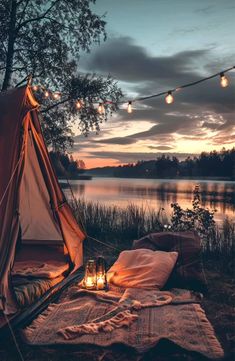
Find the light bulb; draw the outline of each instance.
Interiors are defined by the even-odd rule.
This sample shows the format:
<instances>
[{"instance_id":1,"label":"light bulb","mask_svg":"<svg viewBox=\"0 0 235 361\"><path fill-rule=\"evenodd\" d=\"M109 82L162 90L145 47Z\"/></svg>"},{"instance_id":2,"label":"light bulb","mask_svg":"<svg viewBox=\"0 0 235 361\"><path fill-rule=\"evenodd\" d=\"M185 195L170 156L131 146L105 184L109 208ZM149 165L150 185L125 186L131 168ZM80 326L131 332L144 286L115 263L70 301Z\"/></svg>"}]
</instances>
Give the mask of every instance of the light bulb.
<instances>
[{"instance_id":1,"label":"light bulb","mask_svg":"<svg viewBox=\"0 0 235 361\"><path fill-rule=\"evenodd\" d=\"M223 86L223 88L228 86L229 83L228 78L223 74L225 73L221 73L220 76L220 83L222 88Z\"/></svg>"},{"instance_id":2,"label":"light bulb","mask_svg":"<svg viewBox=\"0 0 235 361\"><path fill-rule=\"evenodd\" d=\"M166 103L169 104L173 103L174 101L174 96L173 98L172 93L170 90L165 98Z\"/></svg>"},{"instance_id":3,"label":"light bulb","mask_svg":"<svg viewBox=\"0 0 235 361\"><path fill-rule=\"evenodd\" d=\"M103 103L99 103L98 109L98 113L100 114L104 114L104 110L105 112L104 108Z\"/></svg>"},{"instance_id":4,"label":"light bulb","mask_svg":"<svg viewBox=\"0 0 235 361\"><path fill-rule=\"evenodd\" d=\"M81 109L82 105L81 101L79 99L76 103L76 107L78 110Z\"/></svg>"},{"instance_id":5,"label":"light bulb","mask_svg":"<svg viewBox=\"0 0 235 361\"><path fill-rule=\"evenodd\" d=\"M36 85L34 85L33 88L34 91L37 91L38 90L38 86Z\"/></svg>"},{"instance_id":6,"label":"light bulb","mask_svg":"<svg viewBox=\"0 0 235 361\"><path fill-rule=\"evenodd\" d=\"M56 99L60 98L60 93L56 92L53 94L54 99Z\"/></svg>"},{"instance_id":7,"label":"light bulb","mask_svg":"<svg viewBox=\"0 0 235 361\"><path fill-rule=\"evenodd\" d=\"M128 113L132 113L133 109L132 108L132 103L130 100L128 103L127 111Z\"/></svg>"},{"instance_id":8,"label":"light bulb","mask_svg":"<svg viewBox=\"0 0 235 361\"><path fill-rule=\"evenodd\" d=\"M46 90L44 94L46 98L49 97L49 92L47 91Z\"/></svg>"}]
</instances>

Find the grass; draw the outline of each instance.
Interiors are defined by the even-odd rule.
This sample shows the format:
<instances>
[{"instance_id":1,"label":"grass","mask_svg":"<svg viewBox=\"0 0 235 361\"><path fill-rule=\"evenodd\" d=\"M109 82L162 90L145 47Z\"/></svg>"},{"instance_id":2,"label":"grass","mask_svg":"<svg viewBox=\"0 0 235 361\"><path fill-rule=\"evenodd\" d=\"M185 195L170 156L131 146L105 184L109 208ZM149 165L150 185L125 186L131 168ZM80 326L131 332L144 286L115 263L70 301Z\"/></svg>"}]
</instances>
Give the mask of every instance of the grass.
<instances>
[{"instance_id":1,"label":"grass","mask_svg":"<svg viewBox=\"0 0 235 361\"><path fill-rule=\"evenodd\" d=\"M221 227L215 226L209 236L203 238L203 255L205 271L209 290L203 301L203 306L209 319L214 327L217 335L226 353L226 361L235 361L235 317L234 313L235 295L234 255L235 239L235 226L233 222L226 218ZM89 238L84 244L86 256L103 255L113 261L121 250L131 248L133 240L142 237L148 233L161 231L165 229L164 225L171 223L166 217L162 210L157 211L132 205L122 209L115 206L109 207L97 203L85 202L77 199L72 205L76 217L81 220L88 234L97 239L109 244L113 248L109 248ZM63 350L54 352L43 349L36 349L22 344L19 338L20 347L26 361L63 361L68 360L73 361L77 360L84 361L106 361L123 360L123 354L119 349L115 349L115 358L108 351L105 355L98 348L92 355L82 348L76 354ZM141 360L146 361L199 361L204 360L198 356L193 356L180 352L169 358L160 352L156 359L156 354L149 354ZM10 339L0 350L0 361L22 361L17 355L14 345ZM135 356L131 351L124 350L127 361L136 361Z\"/></svg>"},{"instance_id":2,"label":"grass","mask_svg":"<svg viewBox=\"0 0 235 361\"><path fill-rule=\"evenodd\" d=\"M164 211L160 209L156 211L152 209L143 207L138 207L132 204L129 205L125 208L120 208L116 206L106 206L99 203L89 202L79 199L72 202L72 207L77 220L80 221L89 235L97 239L109 244L115 248L117 248L117 252L124 249L130 249L134 239L138 239L147 234L153 232L165 231L166 227L171 227L171 220L166 217ZM215 225L211 227L210 232L202 234L202 254L205 261L215 265L216 269L220 269L221 271L232 275L234 271L235 262L235 222L225 218L221 226ZM85 243L85 247L88 254L94 251L94 247L96 252L104 255L107 250L103 245L88 239Z\"/></svg>"}]
</instances>

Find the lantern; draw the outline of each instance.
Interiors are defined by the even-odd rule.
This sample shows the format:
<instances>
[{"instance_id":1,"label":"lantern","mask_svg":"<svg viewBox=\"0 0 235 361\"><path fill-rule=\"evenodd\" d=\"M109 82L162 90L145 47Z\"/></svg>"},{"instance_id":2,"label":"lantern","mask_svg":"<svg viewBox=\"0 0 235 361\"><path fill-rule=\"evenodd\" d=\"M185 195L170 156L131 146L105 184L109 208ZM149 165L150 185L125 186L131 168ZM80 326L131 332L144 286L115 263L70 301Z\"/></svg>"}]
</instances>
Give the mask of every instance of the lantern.
<instances>
[{"instance_id":1,"label":"lantern","mask_svg":"<svg viewBox=\"0 0 235 361\"><path fill-rule=\"evenodd\" d=\"M83 286L87 289L95 289L96 287L96 264L95 260L88 260L86 266L85 271L85 275L83 281Z\"/></svg>"},{"instance_id":2,"label":"lantern","mask_svg":"<svg viewBox=\"0 0 235 361\"><path fill-rule=\"evenodd\" d=\"M106 270L106 263L104 258L102 257L98 257L96 265L96 269L97 285L97 290L105 289L107 287Z\"/></svg>"}]
</instances>

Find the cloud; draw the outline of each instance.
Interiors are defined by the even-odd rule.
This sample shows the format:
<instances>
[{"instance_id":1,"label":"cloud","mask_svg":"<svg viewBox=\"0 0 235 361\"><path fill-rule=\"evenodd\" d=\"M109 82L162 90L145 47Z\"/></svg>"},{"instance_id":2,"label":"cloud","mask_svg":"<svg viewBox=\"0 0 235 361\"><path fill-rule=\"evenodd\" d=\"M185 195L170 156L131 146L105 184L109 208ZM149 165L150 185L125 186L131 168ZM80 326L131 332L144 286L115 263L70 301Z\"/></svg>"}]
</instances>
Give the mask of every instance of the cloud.
<instances>
[{"instance_id":1,"label":"cloud","mask_svg":"<svg viewBox=\"0 0 235 361\"><path fill-rule=\"evenodd\" d=\"M154 150L154 149L159 150L166 151L167 150L171 150L174 148L170 146L166 146L162 145L163 146L148 146L148 148Z\"/></svg>"},{"instance_id":2,"label":"cloud","mask_svg":"<svg viewBox=\"0 0 235 361\"><path fill-rule=\"evenodd\" d=\"M228 145L233 145L235 148L235 134L233 135L225 134L227 135L219 135L213 138L213 144L215 145L219 145L223 146Z\"/></svg>"},{"instance_id":3,"label":"cloud","mask_svg":"<svg viewBox=\"0 0 235 361\"><path fill-rule=\"evenodd\" d=\"M161 152L131 152L122 152L102 151L103 152L98 151L90 152L90 153L88 157L91 158L105 158L118 160L121 163L134 163L140 160L153 160L165 153ZM174 152L170 153L166 153L171 156L175 156L180 159L184 159L191 155L190 153L179 153Z\"/></svg>"},{"instance_id":4,"label":"cloud","mask_svg":"<svg viewBox=\"0 0 235 361\"><path fill-rule=\"evenodd\" d=\"M213 12L214 8L215 8L214 5L210 5L202 8L199 8L195 10L195 13L200 13L206 15L206 16L212 12Z\"/></svg>"},{"instance_id":5,"label":"cloud","mask_svg":"<svg viewBox=\"0 0 235 361\"><path fill-rule=\"evenodd\" d=\"M135 140L127 137L116 137L112 138L106 138L99 140L95 140L95 143L110 144L126 145L135 143Z\"/></svg>"},{"instance_id":6,"label":"cloud","mask_svg":"<svg viewBox=\"0 0 235 361\"><path fill-rule=\"evenodd\" d=\"M210 52L206 49L192 50L180 52L171 56L162 56L160 57L154 56L147 52L145 48L135 44L132 38L128 37L120 37L118 38L112 38L102 45L94 52L84 59L82 64L85 69L89 71L97 71L104 74L110 74L119 80L127 82L152 81L153 79L162 82L167 80L170 84L179 78L184 82L190 79L194 81L198 79L198 75L189 72L194 68L193 64Z\"/></svg>"},{"instance_id":7,"label":"cloud","mask_svg":"<svg viewBox=\"0 0 235 361\"><path fill-rule=\"evenodd\" d=\"M175 102L170 105L165 104L164 96L132 103L134 110L132 114L127 114L126 109L120 109L117 117L111 118L107 124L110 128L105 128L98 139L94 134L83 142L78 142L79 151L94 148L89 157L112 158L124 163L136 161L142 159L150 159L160 153L148 152L148 150L165 151L171 151L180 149L180 141L198 143L202 142L205 146L233 145L235 130L235 104L234 100L235 88L235 71L227 74L229 78L229 87L221 89L219 76L203 83L174 92ZM126 85L129 90L138 97L154 94L164 90L170 90L186 83L197 81L204 77L220 71L230 66L233 59L232 54L221 59L213 53L214 48L183 51L169 56L155 56L149 53L145 48L135 44L130 37L112 38L87 57L83 63L84 69L104 74L110 74ZM146 128L137 126L141 122L146 122ZM112 145L121 146L114 148L121 151L116 152L112 151ZM146 148L147 153L137 151ZM125 129L124 136L119 130ZM131 153L136 147L137 153Z\"/></svg>"}]
</instances>

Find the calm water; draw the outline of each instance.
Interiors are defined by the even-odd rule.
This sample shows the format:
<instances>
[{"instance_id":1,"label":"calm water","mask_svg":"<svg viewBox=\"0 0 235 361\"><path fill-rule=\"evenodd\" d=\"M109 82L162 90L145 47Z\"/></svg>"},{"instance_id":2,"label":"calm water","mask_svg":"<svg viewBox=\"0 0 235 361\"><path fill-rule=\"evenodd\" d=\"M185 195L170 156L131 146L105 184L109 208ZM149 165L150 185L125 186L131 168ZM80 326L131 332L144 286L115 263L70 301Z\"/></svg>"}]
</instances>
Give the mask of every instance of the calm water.
<instances>
[{"instance_id":1,"label":"calm water","mask_svg":"<svg viewBox=\"0 0 235 361\"><path fill-rule=\"evenodd\" d=\"M223 181L209 181L187 180L175 180L151 179L134 179L112 178L103 178L95 177L91 180L72 180L70 181L74 194L77 198L82 198L89 201L99 202L108 205L116 205L121 207L125 207L131 203L137 205L159 210L160 207L165 209L166 215L171 215L171 210L170 203L177 202L184 208L191 207L192 197L192 193L195 185L199 184L201 191L202 205L211 209L216 209L215 219L220 222L226 215L235 220L235 182ZM71 192L66 186L66 182L62 181L64 191L67 197L71 197Z\"/></svg>"}]
</instances>

